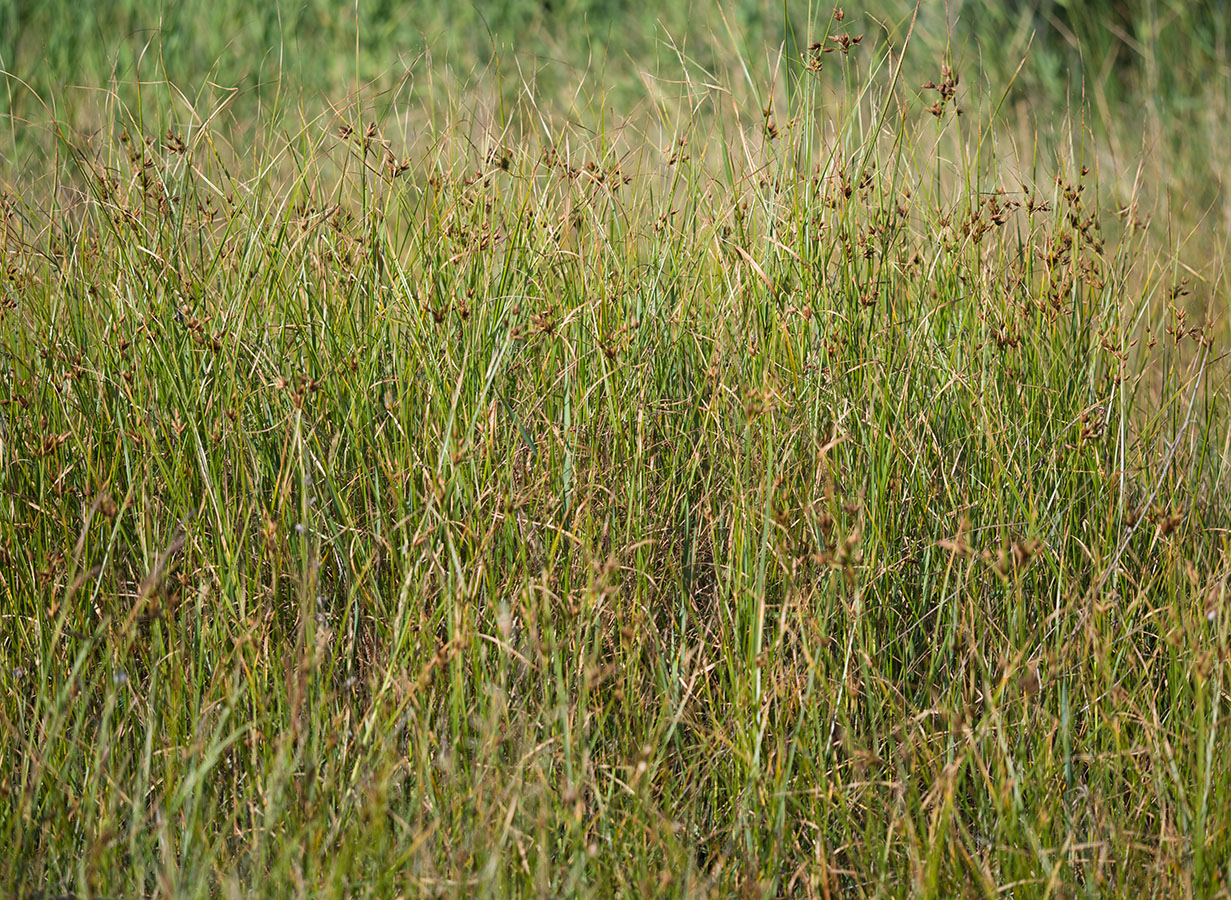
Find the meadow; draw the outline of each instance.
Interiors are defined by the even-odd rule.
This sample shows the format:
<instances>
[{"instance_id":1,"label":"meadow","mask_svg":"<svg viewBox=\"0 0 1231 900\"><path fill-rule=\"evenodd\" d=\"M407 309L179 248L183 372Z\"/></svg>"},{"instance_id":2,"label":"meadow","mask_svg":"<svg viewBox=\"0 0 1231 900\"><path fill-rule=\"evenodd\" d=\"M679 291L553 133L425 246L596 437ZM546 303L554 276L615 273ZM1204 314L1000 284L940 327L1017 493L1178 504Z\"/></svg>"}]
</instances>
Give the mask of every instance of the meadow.
<instances>
[{"instance_id":1,"label":"meadow","mask_svg":"<svg viewBox=\"0 0 1231 900\"><path fill-rule=\"evenodd\" d=\"M1216 3L871 4L868 8L762 3L495 2L466 5L126 1L97 6L9 1L0 11L0 895L17 898L220 897L1228 897L1231 892L1229 250L1231 235L1231 21Z\"/></svg>"}]
</instances>

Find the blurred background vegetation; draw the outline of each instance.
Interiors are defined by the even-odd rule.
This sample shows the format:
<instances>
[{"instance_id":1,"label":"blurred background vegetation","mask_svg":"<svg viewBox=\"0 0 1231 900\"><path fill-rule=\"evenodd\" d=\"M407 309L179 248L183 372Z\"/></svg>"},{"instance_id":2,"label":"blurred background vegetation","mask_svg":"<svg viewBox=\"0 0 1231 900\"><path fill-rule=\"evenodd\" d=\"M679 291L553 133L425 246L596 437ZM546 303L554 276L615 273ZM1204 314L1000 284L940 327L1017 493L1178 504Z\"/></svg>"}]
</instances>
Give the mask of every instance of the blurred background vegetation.
<instances>
[{"instance_id":1,"label":"blurred background vegetation","mask_svg":"<svg viewBox=\"0 0 1231 900\"><path fill-rule=\"evenodd\" d=\"M386 106L429 108L449 94L485 92L497 102L524 92L555 112L576 116L578 99L621 117L647 105L646 74L668 79L686 67L713 72L763 64L751 77L773 78L784 60L799 65L800 50L829 19L830 6L796 0L679 0L653 5L617 0L482 0L447 4L426 0L258 2L251 0L120 0L100 4L67 0L0 0L0 155L0 171L10 178L44 167L56 141L43 140L51 122L75 141L139 115L167 117L149 124L148 132L174 124L187 105L201 118L224 105L238 144L277 127L289 111L297 121L351 105L357 92ZM997 0L993 2L874 0L846 8L846 17L871 34L901 41L914 24L905 76L913 88L947 60L999 105L1000 115L1021 118L1022 133L1043 137L1072 133L1052 126L1075 119L1099 143L1112 170L1123 170L1135 196L1157 205L1151 211L1189 226L1231 226L1225 181L1231 169L1229 5L1221 0Z\"/></svg>"},{"instance_id":2,"label":"blurred background vegetation","mask_svg":"<svg viewBox=\"0 0 1231 900\"><path fill-rule=\"evenodd\" d=\"M481 0L448 4L427 0L307 0L260 3L249 0L118 0L101 4L68 0L5 0L0 3L0 65L10 76L0 97L0 111L21 118L49 100L67 113L90 105L98 87L164 76L189 93L210 86L240 89L249 103L269 103L271 92L289 86L306 95L333 95L359 84L389 86L426 57L464 72L511 60L539 59L563 78L602 71L617 92L622 85L609 75L632 74L680 50L699 65L713 67L734 50L785 44L790 60L812 24L828 19L829 6L796 0L737 0L725 3L685 0L646 5L622 0ZM1147 112L1181 121L1227 99L1229 7L1223 0L994 0L990 2L938 1L919 4L916 39L977 66L993 84L1008 84L1021 64L1012 97L1063 107L1079 96L1104 105L1104 120L1127 123ZM915 10L910 0L873 0L845 10L872 30L900 30Z\"/></svg>"}]
</instances>

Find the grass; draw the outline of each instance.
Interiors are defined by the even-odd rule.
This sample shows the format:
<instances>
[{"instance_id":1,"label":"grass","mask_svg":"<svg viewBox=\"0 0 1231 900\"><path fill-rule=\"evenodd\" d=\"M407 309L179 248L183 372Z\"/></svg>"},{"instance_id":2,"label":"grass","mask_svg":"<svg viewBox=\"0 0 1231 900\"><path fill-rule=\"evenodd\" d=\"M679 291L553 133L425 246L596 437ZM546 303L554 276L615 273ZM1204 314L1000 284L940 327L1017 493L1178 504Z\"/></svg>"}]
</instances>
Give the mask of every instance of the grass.
<instances>
[{"instance_id":1,"label":"grass","mask_svg":"<svg viewBox=\"0 0 1231 900\"><path fill-rule=\"evenodd\" d=\"M802 44L848 49L779 59L776 45L701 65L685 51L644 79L644 100L617 113L601 77L580 80L567 103L541 97L532 67L510 84L412 65L405 90L358 92L323 115L288 89L264 117L231 116L225 94L177 92L169 70L157 82L114 84L82 119L11 139L36 148L4 194L1 453L0 890L13 897L221 896L1226 897L1231 870L1231 754L1227 754L1229 528L1224 259L1209 214L1186 220L1168 184L1129 185L1077 108L1046 134L1013 123L995 86L902 21L882 31L824 14ZM921 90L903 73L919 69L941 86ZM1147 216L1151 188L1165 215Z\"/></svg>"}]
</instances>

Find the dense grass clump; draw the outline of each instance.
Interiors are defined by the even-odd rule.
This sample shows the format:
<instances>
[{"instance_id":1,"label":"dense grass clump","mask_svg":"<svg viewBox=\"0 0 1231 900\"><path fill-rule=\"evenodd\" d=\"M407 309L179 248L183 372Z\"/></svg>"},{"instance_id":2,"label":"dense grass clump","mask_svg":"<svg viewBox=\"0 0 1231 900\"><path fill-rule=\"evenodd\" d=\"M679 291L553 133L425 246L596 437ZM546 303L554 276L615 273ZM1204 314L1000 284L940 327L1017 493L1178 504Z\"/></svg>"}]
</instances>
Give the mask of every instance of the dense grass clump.
<instances>
[{"instance_id":1,"label":"dense grass clump","mask_svg":"<svg viewBox=\"0 0 1231 900\"><path fill-rule=\"evenodd\" d=\"M705 71L681 55L673 78L646 78L646 105L618 114L586 86L566 117L539 106L532 88L479 87L419 106L359 97L325 115L232 144L226 107L196 108L167 86L141 86L151 110L115 102L89 139L56 132L54 166L4 195L0 333L0 662L0 890L10 896L1226 896L1231 869L1226 366L1214 318L1222 272L1187 270L1091 147L1079 125L1041 151L996 119L999 99L946 57L922 91L902 78L910 32L862 33L836 13L802 44L804 58Z\"/></svg>"}]
</instances>

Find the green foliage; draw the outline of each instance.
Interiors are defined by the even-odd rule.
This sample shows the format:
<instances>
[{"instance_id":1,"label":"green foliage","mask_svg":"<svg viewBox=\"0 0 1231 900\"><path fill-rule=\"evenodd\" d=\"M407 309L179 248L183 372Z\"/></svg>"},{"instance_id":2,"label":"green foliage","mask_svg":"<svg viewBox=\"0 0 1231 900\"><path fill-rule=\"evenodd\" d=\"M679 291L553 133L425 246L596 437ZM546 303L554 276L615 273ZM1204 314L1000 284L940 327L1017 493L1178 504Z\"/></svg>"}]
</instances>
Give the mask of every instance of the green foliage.
<instances>
[{"instance_id":1,"label":"green foliage","mask_svg":"<svg viewBox=\"0 0 1231 900\"><path fill-rule=\"evenodd\" d=\"M245 18L242 5L208 7L222 27L193 43L188 25L206 14L185 3L166 14L157 76L137 89L135 53L103 97L74 113L107 123L88 135L66 127L2 197L0 295L0 755L0 889L5 896L922 896L1226 896L1231 865L1231 770L1226 719L1231 632L1225 333L1225 254L1186 269L1187 245L1147 217L1080 125L1024 134L997 116L1004 86L990 93L930 25L906 43L907 18L884 36L853 13L799 32L800 60L740 29L647 68L640 103L614 113L606 73L576 78L566 101L518 54L467 81L439 60L408 59L391 89L324 4ZM303 41L290 66L227 70L262 99L245 117L212 87L183 103L173 59L200 74L220 39L259 49L290 20ZM409 35L415 7L363 7L360 35ZM46 71L87 71L97 47L80 21L81 42ZM571 9L505 6L511 27L535 29ZM21 10L17 59L53 17L49 6ZM328 92L350 80L365 89L347 104ZM940 83L920 91L902 72L919 70ZM117 5L117 30L145 15Z\"/></svg>"}]
</instances>

